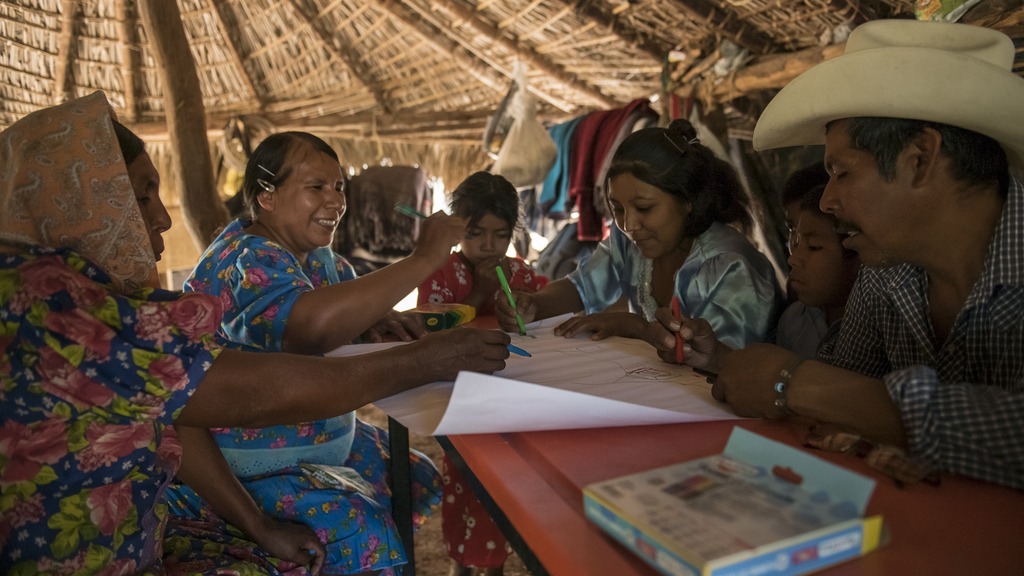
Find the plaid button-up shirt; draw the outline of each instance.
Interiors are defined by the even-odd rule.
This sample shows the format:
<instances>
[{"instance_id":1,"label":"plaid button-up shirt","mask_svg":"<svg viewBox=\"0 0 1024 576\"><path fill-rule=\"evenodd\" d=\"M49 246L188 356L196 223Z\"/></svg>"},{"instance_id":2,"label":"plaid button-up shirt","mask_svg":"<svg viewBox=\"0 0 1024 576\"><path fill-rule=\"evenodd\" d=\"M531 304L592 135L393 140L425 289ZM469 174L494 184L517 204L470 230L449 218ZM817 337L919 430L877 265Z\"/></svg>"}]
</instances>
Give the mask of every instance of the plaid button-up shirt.
<instances>
[{"instance_id":1,"label":"plaid button-up shirt","mask_svg":"<svg viewBox=\"0 0 1024 576\"><path fill-rule=\"evenodd\" d=\"M946 341L937 350L927 304L927 276L923 269L907 264L889 268L864 268L850 296L840 337L833 345L820 350L818 358L836 366L883 379L900 413L913 456L935 468L1024 489L1024 185L1012 178L1007 199L986 259L984 271L974 286ZM950 231L950 242L956 242L955 231Z\"/></svg>"}]
</instances>

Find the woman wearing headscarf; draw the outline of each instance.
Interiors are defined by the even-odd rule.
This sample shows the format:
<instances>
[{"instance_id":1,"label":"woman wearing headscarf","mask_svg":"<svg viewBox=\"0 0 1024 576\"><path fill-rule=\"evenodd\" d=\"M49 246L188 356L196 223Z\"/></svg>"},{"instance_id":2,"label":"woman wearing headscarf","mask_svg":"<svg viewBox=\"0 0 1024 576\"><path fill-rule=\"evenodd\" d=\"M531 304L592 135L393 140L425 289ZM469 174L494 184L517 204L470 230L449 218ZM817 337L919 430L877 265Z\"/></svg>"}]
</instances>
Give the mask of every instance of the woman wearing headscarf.
<instances>
[{"instance_id":1,"label":"woman wearing headscarf","mask_svg":"<svg viewBox=\"0 0 1024 576\"><path fill-rule=\"evenodd\" d=\"M509 337L497 331L464 330L435 334L397 349L350 358L321 358L222 350L213 344L213 333L221 318L220 304L215 298L159 290L155 264L169 220L160 203L156 170L128 170L114 134L112 111L101 92L32 114L0 133L0 518L0 572L7 574L58 574L211 573L221 570L273 574L322 566L325 549L307 529L277 523L262 516L239 518L259 533L246 535L269 549L264 550L238 533L169 517L161 498L165 487L182 464L182 449L171 424L199 428L272 425L336 416L372 401L427 382L452 379L461 368L488 372L503 369ZM241 492L233 492L232 513L258 514ZM294 383L285 391L273 382L287 377Z\"/></svg>"}]
</instances>

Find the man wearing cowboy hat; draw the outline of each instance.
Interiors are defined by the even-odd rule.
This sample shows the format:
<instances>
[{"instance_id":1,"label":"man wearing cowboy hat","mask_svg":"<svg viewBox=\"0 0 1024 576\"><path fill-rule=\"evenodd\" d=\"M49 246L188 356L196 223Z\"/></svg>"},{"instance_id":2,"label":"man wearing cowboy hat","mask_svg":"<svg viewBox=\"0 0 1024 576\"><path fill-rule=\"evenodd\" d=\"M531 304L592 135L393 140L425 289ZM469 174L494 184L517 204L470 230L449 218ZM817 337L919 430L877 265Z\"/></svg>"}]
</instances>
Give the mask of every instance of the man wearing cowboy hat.
<instances>
[{"instance_id":1,"label":"man wearing cowboy hat","mask_svg":"<svg viewBox=\"0 0 1024 576\"><path fill-rule=\"evenodd\" d=\"M833 424L880 442L904 447L916 461L932 468L1024 489L1024 186L1009 173L1024 166L1024 80L1011 72L1015 49L1009 38L994 30L958 24L895 20L866 23L852 32L843 55L812 68L780 91L760 117L753 136L755 149L825 143L825 165L831 177L821 202L822 210L835 216L839 230L850 234L843 245L858 252L864 265L849 300L840 337L831 349L820 351L816 361L799 362L791 352L767 344L726 352L710 350L707 323L688 321L680 332L691 341L693 361L719 373L712 393L742 415L776 418L794 414Z\"/></svg>"}]
</instances>

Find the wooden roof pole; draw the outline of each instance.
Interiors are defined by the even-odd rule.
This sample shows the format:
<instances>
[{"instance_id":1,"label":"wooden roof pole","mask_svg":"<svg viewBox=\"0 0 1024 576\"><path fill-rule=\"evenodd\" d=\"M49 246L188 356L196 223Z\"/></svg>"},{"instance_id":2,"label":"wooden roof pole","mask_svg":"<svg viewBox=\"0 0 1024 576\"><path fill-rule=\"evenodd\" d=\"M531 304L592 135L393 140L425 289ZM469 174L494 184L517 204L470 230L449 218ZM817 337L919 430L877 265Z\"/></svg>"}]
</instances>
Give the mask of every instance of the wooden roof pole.
<instances>
[{"instance_id":1,"label":"wooden roof pole","mask_svg":"<svg viewBox=\"0 0 1024 576\"><path fill-rule=\"evenodd\" d=\"M822 47L815 47L785 54L762 56L727 78L716 81L712 94L716 101L728 101L758 90L779 89L808 69L824 61L842 54L845 49L845 42ZM1020 0L991 0L966 12L959 22L996 29L1012 37L1024 33L1024 3ZM683 86L677 93L690 93L692 86Z\"/></svg>"},{"instance_id":2,"label":"wooden roof pole","mask_svg":"<svg viewBox=\"0 0 1024 576\"><path fill-rule=\"evenodd\" d=\"M507 76L501 74L457 42L453 48L440 41L439 36L451 40L447 35L439 34L425 24L425 15L417 13L411 15L405 12L405 5L395 0L377 0L377 7L387 12L418 32L426 43L438 50L450 54L460 65L465 67L466 72L479 81L497 92L503 93L508 89ZM562 111L567 113L575 109L570 103L538 89L531 85L529 91L536 96Z\"/></svg>"},{"instance_id":3,"label":"wooden roof pole","mask_svg":"<svg viewBox=\"0 0 1024 576\"><path fill-rule=\"evenodd\" d=\"M729 101L754 91L781 88L800 74L819 63L842 54L845 48L845 42L823 47L815 47L783 55L769 56L755 61L726 78L706 80L701 82L717 82L712 89L712 96L719 102ZM691 88L686 87L677 93L689 93Z\"/></svg>"},{"instance_id":4,"label":"wooden roof pole","mask_svg":"<svg viewBox=\"0 0 1024 576\"><path fill-rule=\"evenodd\" d=\"M675 0L675 2L695 17L704 20L709 27L718 27L723 35L739 46L748 49L752 54L757 55L768 53L772 50L773 46L771 39L752 26L738 19L735 15L725 11L711 3L700 0Z\"/></svg>"},{"instance_id":5,"label":"wooden roof pole","mask_svg":"<svg viewBox=\"0 0 1024 576\"><path fill-rule=\"evenodd\" d=\"M372 77L369 69L359 59L353 51L340 50L336 45L331 36L324 32L315 22L313 17L295 0L289 1L294 16L299 20L305 23L310 29L323 43L326 50L335 57L344 62L351 72L355 84L361 84L371 92L378 107L390 113L390 106L383 91L380 87L371 84Z\"/></svg>"},{"instance_id":6,"label":"wooden roof pole","mask_svg":"<svg viewBox=\"0 0 1024 576\"><path fill-rule=\"evenodd\" d=\"M217 20L218 25L229 40L225 47L231 55L234 63L244 84L249 96L249 100L256 108L262 108L263 103L260 99L259 94L237 48L239 33L235 26L229 26L228 21L225 17L225 12L230 9L226 2L212 1L213 9L212 13Z\"/></svg>"},{"instance_id":7,"label":"wooden roof pole","mask_svg":"<svg viewBox=\"0 0 1024 576\"><path fill-rule=\"evenodd\" d=\"M526 62L530 68L538 70L568 87L586 96L608 108L614 108L620 105L596 88L579 81L565 72L547 59L525 46L504 36L501 30L480 20L472 11L451 0L434 0L433 5L441 7L450 12L460 19L478 34L485 36L503 48L518 55L520 59Z\"/></svg>"},{"instance_id":8,"label":"wooden roof pole","mask_svg":"<svg viewBox=\"0 0 1024 576\"><path fill-rule=\"evenodd\" d=\"M978 4L966 12L959 22L992 28L1000 31L1015 39L1024 36L1024 0L989 0Z\"/></svg>"},{"instance_id":9,"label":"wooden roof pole","mask_svg":"<svg viewBox=\"0 0 1024 576\"><path fill-rule=\"evenodd\" d=\"M137 68L138 60L138 50L133 50L132 46L136 44L134 31L135 23L127 4L129 0L116 0L116 18L119 30L119 49L121 57L121 72L125 105L124 120L129 123L137 122L138 112L135 94L135 84L133 71Z\"/></svg>"},{"instance_id":10,"label":"wooden roof pole","mask_svg":"<svg viewBox=\"0 0 1024 576\"><path fill-rule=\"evenodd\" d=\"M213 177L212 162L208 146L204 106L197 72L176 1L154 0L140 0L138 4L141 20L160 71L169 134L173 153L172 164L187 228L196 244L203 250L214 238L216 230L228 222L229 214L217 194Z\"/></svg>"},{"instance_id":11,"label":"wooden roof pole","mask_svg":"<svg viewBox=\"0 0 1024 576\"><path fill-rule=\"evenodd\" d=\"M666 52L656 43L644 38L627 27L622 25L620 20L616 16L609 17L591 2L576 0L572 7L588 19L592 20L602 27L609 30L625 43L649 56L652 60L660 64L664 62ZM627 10L632 4L625 4ZM567 5L569 0L563 0Z\"/></svg>"},{"instance_id":12,"label":"wooden roof pole","mask_svg":"<svg viewBox=\"0 0 1024 576\"><path fill-rule=\"evenodd\" d=\"M74 23L78 4L77 0L62 0L61 7L62 11L61 24L61 30L58 49L58 55L63 55L62 59L58 58L55 72L53 100L55 105L65 102L69 95L68 85L69 69L74 57L74 50L73 52L75 34Z\"/></svg>"}]
</instances>

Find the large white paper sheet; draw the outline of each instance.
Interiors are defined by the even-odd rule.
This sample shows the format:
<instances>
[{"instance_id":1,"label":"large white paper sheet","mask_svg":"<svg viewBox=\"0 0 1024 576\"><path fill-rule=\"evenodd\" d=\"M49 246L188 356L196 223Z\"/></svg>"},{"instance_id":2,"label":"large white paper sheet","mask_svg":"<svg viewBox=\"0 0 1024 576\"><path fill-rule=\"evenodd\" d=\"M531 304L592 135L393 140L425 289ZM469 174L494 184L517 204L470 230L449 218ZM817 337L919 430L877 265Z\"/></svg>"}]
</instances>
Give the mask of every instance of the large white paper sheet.
<instances>
[{"instance_id":1,"label":"large white paper sheet","mask_svg":"<svg viewBox=\"0 0 1024 576\"><path fill-rule=\"evenodd\" d=\"M662 362L648 343L619 337L594 342L585 336L570 340L553 334L553 330L565 317L529 324L526 336L511 335L514 343L532 353L532 357L510 356L503 371L490 375L462 372L455 382L436 382L385 399L374 403L418 435L486 433L669 423L737 418L729 408L713 399L706 379L688 368ZM330 355L356 355L400 344L401 343L344 346Z\"/></svg>"}]
</instances>

